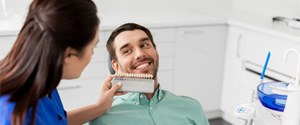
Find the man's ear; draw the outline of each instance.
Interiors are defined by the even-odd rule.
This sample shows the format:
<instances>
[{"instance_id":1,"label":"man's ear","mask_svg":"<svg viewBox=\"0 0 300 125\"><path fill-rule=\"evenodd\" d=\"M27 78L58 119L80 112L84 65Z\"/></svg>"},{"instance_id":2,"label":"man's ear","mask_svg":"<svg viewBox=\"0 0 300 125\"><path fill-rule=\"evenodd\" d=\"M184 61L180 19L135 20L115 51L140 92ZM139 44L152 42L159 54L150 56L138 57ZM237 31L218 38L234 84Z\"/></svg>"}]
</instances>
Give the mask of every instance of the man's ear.
<instances>
[{"instance_id":1,"label":"man's ear","mask_svg":"<svg viewBox=\"0 0 300 125\"><path fill-rule=\"evenodd\" d=\"M64 58L65 63L69 63L73 61L73 59L76 59L74 57L78 58L77 57L78 55L76 50L75 49L71 47L67 47L65 51Z\"/></svg>"},{"instance_id":2,"label":"man's ear","mask_svg":"<svg viewBox=\"0 0 300 125\"><path fill-rule=\"evenodd\" d=\"M114 72L117 72L119 68L119 65L115 59L112 59L111 64L112 64L112 68L116 71Z\"/></svg>"}]
</instances>

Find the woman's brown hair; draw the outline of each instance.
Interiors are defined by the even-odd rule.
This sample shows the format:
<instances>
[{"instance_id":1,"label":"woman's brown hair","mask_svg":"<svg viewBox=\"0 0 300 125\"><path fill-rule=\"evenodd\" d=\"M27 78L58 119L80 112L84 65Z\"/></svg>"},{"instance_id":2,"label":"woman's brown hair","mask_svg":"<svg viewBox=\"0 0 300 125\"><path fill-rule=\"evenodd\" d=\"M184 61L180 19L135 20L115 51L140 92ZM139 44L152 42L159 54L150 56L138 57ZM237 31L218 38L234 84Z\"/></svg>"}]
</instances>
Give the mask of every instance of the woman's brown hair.
<instances>
[{"instance_id":1,"label":"woman's brown hair","mask_svg":"<svg viewBox=\"0 0 300 125\"><path fill-rule=\"evenodd\" d=\"M64 58L64 54L67 47L72 47L80 53L82 53L84 49L93 39L98 29L99 21L95 4L90 0L34 0L31 4L24 24L18 35L13 47L5 58L0 61L0 95L9 95L9 101L15 103L15 107L11 119L13 125L25 124L26 111L32 110L30 124L34 124L36 108L40 98L45 96L54 90L58 85L62 77L62 73Z\"/></svg>"}]
</instances>

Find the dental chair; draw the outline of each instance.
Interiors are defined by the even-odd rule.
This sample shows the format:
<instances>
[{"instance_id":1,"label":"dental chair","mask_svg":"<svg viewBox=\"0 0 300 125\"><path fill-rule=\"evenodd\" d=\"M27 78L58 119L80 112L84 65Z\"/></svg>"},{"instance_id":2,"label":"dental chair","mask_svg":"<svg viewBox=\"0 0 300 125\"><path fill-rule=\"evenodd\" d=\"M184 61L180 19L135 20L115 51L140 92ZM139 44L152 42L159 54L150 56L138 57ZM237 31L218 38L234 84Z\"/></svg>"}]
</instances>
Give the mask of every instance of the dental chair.
<instances>
[{"instance_id":1,"label":"dental chair","mask_svg":"<svg viewBox=\"0 0 300 125\"><path fill-rule=\"evenodd\" d=\"M112 67L111 60L112 62L112 57L110 56L109 55L107 63L108 65L109 71L111 74L115 74L115 71Z\"/></svg>"}]
</instances>

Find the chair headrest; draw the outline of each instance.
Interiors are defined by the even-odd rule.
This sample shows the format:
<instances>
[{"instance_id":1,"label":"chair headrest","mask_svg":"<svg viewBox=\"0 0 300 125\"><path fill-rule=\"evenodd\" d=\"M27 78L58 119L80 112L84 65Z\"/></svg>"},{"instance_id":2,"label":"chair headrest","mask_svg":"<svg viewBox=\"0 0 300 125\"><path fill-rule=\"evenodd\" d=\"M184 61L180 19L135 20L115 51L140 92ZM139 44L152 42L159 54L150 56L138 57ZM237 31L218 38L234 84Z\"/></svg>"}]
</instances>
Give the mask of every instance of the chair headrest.
<instances>
[{"instance_id":1,"label":"chair headrest","mask_svg":"<svg viewBox=\"0 0 300 125\"><path fill-rule=\"evenodd\" d=\"M115 74L115 71L112 67L112 58L113 57L109 56L107 64L108 64L108 67L111 74Z\"/></svg>"}]
</instances>

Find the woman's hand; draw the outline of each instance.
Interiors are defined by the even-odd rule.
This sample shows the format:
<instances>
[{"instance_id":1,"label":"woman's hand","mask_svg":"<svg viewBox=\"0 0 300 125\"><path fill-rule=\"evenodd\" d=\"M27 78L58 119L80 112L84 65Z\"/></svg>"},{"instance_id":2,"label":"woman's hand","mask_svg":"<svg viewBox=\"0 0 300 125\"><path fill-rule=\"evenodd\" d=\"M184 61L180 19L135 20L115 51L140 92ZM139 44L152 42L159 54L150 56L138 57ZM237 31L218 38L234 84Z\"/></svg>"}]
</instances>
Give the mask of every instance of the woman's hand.
<instances>
[{"instance_id":1,"label":"woman's hand","mask_svg":"<svg viewBox=\"0 0 300 125\"><path fill-rule=\"evenodd\" d=\"M118 89L121 87L121 84L116 84L116 85L112 87L111 82L111 81L114 76L113 77L112 75L107 77L101 87L99 100L94 104L82 107L77 109L73 109L73 110L67 112L68 124L73 125L80 125L85 123L101 115L107 111L111 106L112 105L113 97Z\"/></svg>"},{"instance_id":2,"label":"woman's hand","mask_svg":"<svg viewBox=\"0 0 300 125\"><path fill-rule=\"evenodd\" d=\"M104 82L101 87L99 101L98 99L97 106L102 109L103 112L105 112L111 107L113 99L113 96L116 95L116 91L121 88L121 83L115 84L117 85L112 86L111 82L114 76L112 75L108 76L104 81Z\"/></svg>"}]
</instances>

